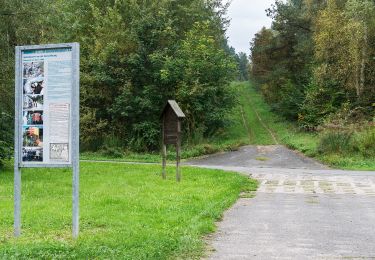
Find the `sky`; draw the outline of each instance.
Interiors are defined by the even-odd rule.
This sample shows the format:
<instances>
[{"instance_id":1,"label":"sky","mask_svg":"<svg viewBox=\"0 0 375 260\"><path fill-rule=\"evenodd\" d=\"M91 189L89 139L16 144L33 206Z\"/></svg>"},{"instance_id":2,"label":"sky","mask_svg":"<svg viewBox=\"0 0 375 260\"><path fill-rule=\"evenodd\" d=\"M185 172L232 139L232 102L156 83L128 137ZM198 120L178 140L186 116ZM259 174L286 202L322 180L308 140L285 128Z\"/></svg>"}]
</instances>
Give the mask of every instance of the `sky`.
<instances>
[{"instance_id":1,"label":"sky","mask_svg":"<svg viewBox=\"0 0 375 260\"><path fill-rule=\"evenodd\" d=\"M228 28L227 35L229 38L229 44L235 48L237 53L240 52L250 53L250 42L254 37L255 33L257 33L263 26L270 27L272 20L266 16L265 10L270 7L276 0L233 0L228 10L228 15L231 20L230 28Z\"/></svg>"}]
</instances>

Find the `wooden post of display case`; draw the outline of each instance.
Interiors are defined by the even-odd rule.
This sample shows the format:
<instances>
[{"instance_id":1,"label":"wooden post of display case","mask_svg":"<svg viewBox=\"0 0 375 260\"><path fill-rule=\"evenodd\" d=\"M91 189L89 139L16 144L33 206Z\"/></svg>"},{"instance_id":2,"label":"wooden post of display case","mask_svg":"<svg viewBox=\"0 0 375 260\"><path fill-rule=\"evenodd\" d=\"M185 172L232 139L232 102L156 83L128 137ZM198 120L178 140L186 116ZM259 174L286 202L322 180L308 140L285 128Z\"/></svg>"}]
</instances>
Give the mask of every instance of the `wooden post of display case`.
<instances>
[{"instance_id":1,"label":"wooden post of display case","mask_svg":"<svg viewBox=\"0 0 375 260\"><path fill-rule=\"evenodd\" d=\"M176 149L176 179L179 183L181 180L180 162L181 158L181 131L182 133L181 124L182 121L185 117L185 115L180 108L176 101L170 99L165 106L162 113L161 117L162 121L162 173L163 179L166 179L166 165L167 149L167 145L172 144L170 145L175 145Z\"/></svg>"}]
</instances>

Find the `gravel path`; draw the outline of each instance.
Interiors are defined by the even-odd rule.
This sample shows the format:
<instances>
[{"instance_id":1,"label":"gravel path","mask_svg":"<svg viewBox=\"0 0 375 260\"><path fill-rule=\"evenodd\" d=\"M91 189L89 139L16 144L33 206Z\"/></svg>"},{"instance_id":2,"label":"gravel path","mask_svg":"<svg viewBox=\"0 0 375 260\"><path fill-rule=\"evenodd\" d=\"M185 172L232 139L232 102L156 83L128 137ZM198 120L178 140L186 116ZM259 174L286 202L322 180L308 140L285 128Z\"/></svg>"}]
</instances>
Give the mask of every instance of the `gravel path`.
<instances>
[{"instance_id":1,"label":"gravel path","mask_svg":"<svg viewBox=\"0 0 375 260\"><path fill-rule=\"evenodd\" d=\"M375 172L333 170L311 159L307 158L284 147L278 146L246 146L235 152L219 154L188 162L187 164L203 167L237 171L250 176L259 180L260 185L255 198L251 199L241 199L229 210L225 213L223 221L218 224L218 231L208 240L212 251L209 255L209 259L375 259Z\"/></svg>"}]
</instances>

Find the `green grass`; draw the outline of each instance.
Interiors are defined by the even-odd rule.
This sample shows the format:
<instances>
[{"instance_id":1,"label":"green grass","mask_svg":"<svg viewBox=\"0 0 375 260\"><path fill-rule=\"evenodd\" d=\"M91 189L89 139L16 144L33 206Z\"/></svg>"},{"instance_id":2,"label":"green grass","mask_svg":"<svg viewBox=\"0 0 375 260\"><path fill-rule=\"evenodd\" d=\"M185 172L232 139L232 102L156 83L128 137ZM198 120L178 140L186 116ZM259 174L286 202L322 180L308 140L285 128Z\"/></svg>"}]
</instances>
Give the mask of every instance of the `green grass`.
<instances>
[{"instance_id":1,"label":"green grass","mask_svg":"<svg viewBox=\"0 0 375 260\"><path fill-rule=\"evenodd\" d=\"M268 130L270 122L274 123L274 117L270 118L271 114L259 94L253 90L247 82L237 82L232 84L233 89L238 93L239 101L235 118L236 122L242 122L242 135L247 135L248 139L248 144L261 145L269 145L276 144ZM260 117L262 121L259 120ZM257 115L258 112L259 118Z\"/></svg>"},{"instance_id":2,"label":"green grass","mask_svg":"<svg viewBox=\"0 0 375 260\"><path fill-rule=\"evenodd\" d=\"M241 127L234 127L235 131L243 136L247 135L248 139L247 143L255 145L266 145L283 144L291 148L305 153L310 156L314 156L319 139L318 134L302 132L297 129L293 124L288 122L284 119L276 115L271 111L269 106L265 103L261 94L254 89L248 82L236 82L232 84L234 89L240 98L240 102L234 115L234 120L238 122L244 122L244 117L246 124L242 123ZM243 111L243 117L238 111Z\"/></svg>"},{"instance_id":3,"label":"green grass","mask_svg":"<svg viewBox=\"0 0 375 260\"><path fill-rule=\"evenodd\" d=\"M375 169L375 159L374 157L370 157L366 158L366 157L354 154L343 155L339 154L329 154L327 155L318 155L317 158L327 164L332 166L333 167L342 169L353 170L365 170L374 171Z\"/></svg>"},{"instance_id":4,"label":"green grass","mask_svg":"<svg viewBox=\"0 0 375 260\"><path fill-rule=\"evenodd\" d=\"M133 162L137 162L154 163L161 162L161 155L156 153L146 153L142 154L138 153L125 153L120 157L116 157L100 154L102 153L96 152L84 152L80 153L80 159L83 160L106 160L122 162L121 161Z\"/></svg>"},{"instance_id":5,"label":"green grass","mask_svg":"<svg viewBox=\"0 0 375 260\"><path fill-rule=\"evenodd\" d=\"M71 171L62 169L24 169L22 173L22 237L15 240L12 235L13 215L13 174L10 168L0 171L0 259L197 259L203 255L205 245L202 237L216 230L214 222L222 216L223 211L235 202L241 193L255 190L258 183L238 174L216 170L200 169L185 167L182 170L183 181L176 184L173 167L168 167L168 179L164 182L160 176L160 166L152 165L136 165L109 163L87 163L81 163L80 194L80 237L75 242L71 237Z\"/></svg>"}]
</instances>

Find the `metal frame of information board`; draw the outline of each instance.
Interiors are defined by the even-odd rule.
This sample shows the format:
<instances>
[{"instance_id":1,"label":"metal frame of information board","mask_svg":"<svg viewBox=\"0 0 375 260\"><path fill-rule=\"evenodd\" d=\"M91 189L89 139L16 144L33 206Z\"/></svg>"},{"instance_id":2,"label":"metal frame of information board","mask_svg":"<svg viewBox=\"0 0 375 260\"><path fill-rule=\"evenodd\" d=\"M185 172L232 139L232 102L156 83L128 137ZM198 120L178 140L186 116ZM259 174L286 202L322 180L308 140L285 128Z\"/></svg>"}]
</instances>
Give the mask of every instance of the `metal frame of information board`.
<instances>
[{"instance_id":1,"label":"metal frame of information board","mask_svg":"<svg viewBox=\"0 0 375 260\"><path fill-rule=\"evenodd\" d=\"M74 239L78 237L79 229L79 92L79 72L80 54L79 43L65 43L63 44L33 45L31 46L17 46L15 60L15 130L14 163L14 235L18 238L21 234L21 168L72 168L73 172L73 194L72 231ZM24 164L21 157L22 145L22 125L23 79L22 52L28 50L44 50L63 49L66 48L71 49L72 53L72 82L71 105L71 116L70 120L71 128L71 159L70 163L52 164L40 163Z\"/></svg>"}]
</instances>

